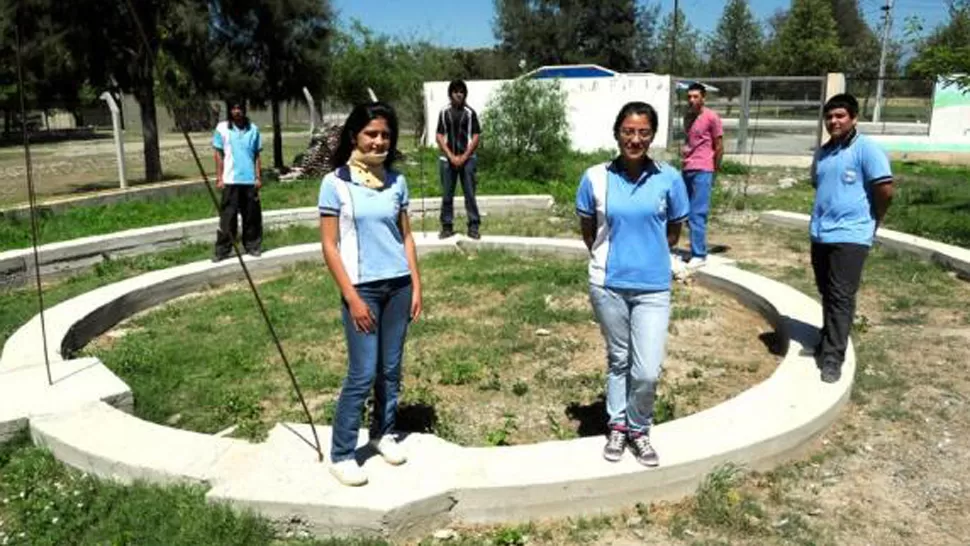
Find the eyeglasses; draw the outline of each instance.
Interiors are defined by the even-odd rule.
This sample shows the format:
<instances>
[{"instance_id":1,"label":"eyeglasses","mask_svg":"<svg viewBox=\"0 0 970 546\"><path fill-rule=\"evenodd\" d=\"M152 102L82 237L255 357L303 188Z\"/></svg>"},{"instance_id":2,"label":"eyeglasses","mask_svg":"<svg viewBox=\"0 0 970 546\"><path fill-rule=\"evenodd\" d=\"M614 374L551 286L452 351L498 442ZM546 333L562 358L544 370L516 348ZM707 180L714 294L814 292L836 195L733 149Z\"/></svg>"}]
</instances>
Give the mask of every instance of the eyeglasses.
<instances>
[{"instance_id":1,"label":"eyeglasses","mask_svg":"<svg viewBox=\"0 0 970 546\"><path fill-rule=\"evenodd\" d=\"M652 138L654 134L652 130L646 129L641 129L639 130L631 128L621 128L619 132L621 136L627 138L631 138L636 135L638 135L643 139L648 139Z\"/></svg>"}]
</instances>

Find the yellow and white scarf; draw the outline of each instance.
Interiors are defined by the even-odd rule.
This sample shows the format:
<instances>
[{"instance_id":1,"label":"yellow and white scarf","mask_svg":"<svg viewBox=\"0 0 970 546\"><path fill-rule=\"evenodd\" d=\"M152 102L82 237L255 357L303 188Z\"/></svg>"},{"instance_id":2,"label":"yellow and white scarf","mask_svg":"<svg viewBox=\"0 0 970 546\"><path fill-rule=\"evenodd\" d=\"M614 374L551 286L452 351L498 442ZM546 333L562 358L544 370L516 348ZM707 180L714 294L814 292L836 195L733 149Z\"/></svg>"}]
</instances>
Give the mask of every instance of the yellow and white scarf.
<instances>
[{"instance_id":1,"label":"yellow and white scarf","mask_svg":"<svg viewBox=\"0 0 970 546\"><path fill-rule=\"evenodd\" d=\"M384 162L387 157L387 152L383 153L364 153L354 148L348 161L348 166L351 170L352 174L360 181L363 186L373 189L379 189L384 187L386 174L384 166Z\"/></svg>"}]
</instances>

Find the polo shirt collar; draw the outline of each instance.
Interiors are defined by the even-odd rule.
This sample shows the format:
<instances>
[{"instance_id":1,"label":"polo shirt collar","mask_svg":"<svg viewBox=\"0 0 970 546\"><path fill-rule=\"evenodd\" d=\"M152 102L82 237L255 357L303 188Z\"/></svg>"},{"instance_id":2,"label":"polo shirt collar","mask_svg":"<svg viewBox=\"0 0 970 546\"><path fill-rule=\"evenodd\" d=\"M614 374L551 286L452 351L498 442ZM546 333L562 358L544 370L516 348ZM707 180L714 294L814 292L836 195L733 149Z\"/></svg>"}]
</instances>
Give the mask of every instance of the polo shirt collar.
<instances>
[{"instance_id":1,"label":"polo shirt collar","mask_svg":"<svg viewBox=\"0 0 970 546\"><path fill-rule=\"evenodd\" d=\"M660 173L660 169L656 162L648 156L646 167L638 179L633 183L641 183L651 176ZM625 180L629 180L623 165L621 156L618 156L607 165L607 170L619 175Z\"/></svg>"},{"instance_id":2,"label":"polo shirt collar","mask_svg":"<svg viewBox=\"0 0 970 546\"><path fill-rule=\"evenodd\" d=\"M851 146L855 142L859 135L857 128L853 128L847 136L847 137L836 142L834 142L830 139L824 146L827 151L831 151L839 149L845 149Z\"/></svg>"}]
</instances>

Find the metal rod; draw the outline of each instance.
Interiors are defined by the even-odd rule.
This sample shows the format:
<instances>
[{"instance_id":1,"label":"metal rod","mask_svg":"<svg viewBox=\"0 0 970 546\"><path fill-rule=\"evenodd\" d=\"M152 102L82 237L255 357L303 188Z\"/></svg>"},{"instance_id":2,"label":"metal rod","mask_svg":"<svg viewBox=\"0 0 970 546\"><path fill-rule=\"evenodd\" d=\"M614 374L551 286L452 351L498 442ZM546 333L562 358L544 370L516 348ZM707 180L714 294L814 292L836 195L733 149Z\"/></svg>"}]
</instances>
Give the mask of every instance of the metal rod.
<instances>
[{"instance_id":1,"label":"metal rod","mask_svg":"<svg viewBox=\"0 0 970 546\"><path fill-rule=\"evenodd\" d=\"M318 460L322 462L324 458L320 441L313 420L312 416L291 366L286 356L279 338L244 260L237 241L230 237L232 247L272 339L280 356L293 388L310 426L313 437ZM188 133L184 123L177 123L187 144L203 180L211 200L216 210L220 210L219 201ZM132 19L146 47L146 55L150 52L150 43L132 4L132 0L125 0Z\"/></svg>"},{"instance_id":2,"label":"metal rod","mask_svg":"<svg viewBox=\"0 0 970 546\"><path fill-rule=\"evenodd\" d=\"M22 135L25 158L29 205L34 266L43 348L44 359L47 378L49 387L53 385L47 341L45 314L45 308L41 278L38 246L39 238L36 205L36 194L32 174L32 163L30 150L29 135L27 127L27 117L24 80L23 75L22 45L20 31L21 18L19 9L16 15L17 22L14 28L16 45L16 59Z\"/></svg>"}]
</instances>

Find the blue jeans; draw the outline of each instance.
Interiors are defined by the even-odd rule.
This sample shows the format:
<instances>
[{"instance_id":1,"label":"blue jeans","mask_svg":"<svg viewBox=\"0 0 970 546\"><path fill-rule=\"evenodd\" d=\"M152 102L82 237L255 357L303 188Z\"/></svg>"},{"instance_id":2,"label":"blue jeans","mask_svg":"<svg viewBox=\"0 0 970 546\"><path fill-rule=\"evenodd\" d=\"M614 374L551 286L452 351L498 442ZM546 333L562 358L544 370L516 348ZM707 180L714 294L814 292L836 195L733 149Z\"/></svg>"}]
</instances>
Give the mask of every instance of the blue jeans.
<instances>
[{"instance_id":1,"label":"blue jeans","mask_svg":"<svg viewBox=\"0 0 970 546\"><path fill-rule=\"evenodd\" d=\"M453 227L454 213L454 199L457 181L460 177L464 199L468 229L477 230L480 224L480 216L476 198L477 181L476 174L477 159L471 156L462 167L456 168L446 160L439 160L439 172L442 188L442 202L440 214L440 222L443 227Z\"/></svg>"},{"instance_id":2,"label":"blue jeans","mask_svg":"<svg viewBox=\"0 0 970 546\"><path fill-rule=\"evenodd\" d=\"M690 201L690 211L688 219L690 234L691 256L705 258L708 253L707 247L706 234L712 187L714 179L714 173L709 171L684 171L683 176Z\"/></svg>"},{"instance_id":3,"label":"blue jeans","mask_svg":"<svg viewBox=\"0 0 970 546\"><path fill-rule=\"evenodd\" d=\"M590 285L590 298L596 318L599 323L606 343L608 370L606 386L606 404L609 428L624 430L636 434L648 433L653 421L655 395L663 363L670 311L670 291L648 291L610 288Z\"/></svg>"},{"instance_id":4,"label":"blue jeans","mask_svg":"<svg viewBox=\"0 0 970 546\"><path fill-rule=\"evenodd\" d=\"M368 333L356 331L346 300L343 302L342 315L348 350L349 369L341 390L333 423L333 437L330 460L335 463L353 458L358 439L362 410L372 387L374 391L374 409L370 430L371 439L376 439L390 432L395 426L401 375L401 365L405 340L410 319L412 288L410 276L395 278L356 285L357 292L371 310L375 319L375 329Z\"/></svg>"}]
</instances>

